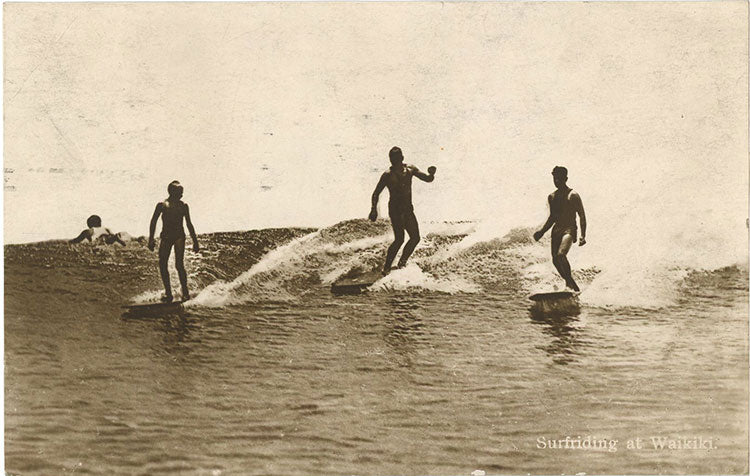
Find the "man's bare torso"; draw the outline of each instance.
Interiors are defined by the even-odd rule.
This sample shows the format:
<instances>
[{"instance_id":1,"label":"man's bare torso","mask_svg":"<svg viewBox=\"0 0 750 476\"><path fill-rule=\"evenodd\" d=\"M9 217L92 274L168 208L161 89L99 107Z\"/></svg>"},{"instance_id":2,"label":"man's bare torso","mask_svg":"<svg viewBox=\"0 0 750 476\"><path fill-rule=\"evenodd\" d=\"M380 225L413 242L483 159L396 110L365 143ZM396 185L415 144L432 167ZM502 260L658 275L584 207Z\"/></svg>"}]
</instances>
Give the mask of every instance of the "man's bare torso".
<instances>
[{"instance_id":1,"label":"man's bare torso","mask_svg":"<svg viewBox=\"0 0 750 476\"><path fill-rule=\"evenodd\" d=\"M162 202L162 237L168 236L171 237L184 237L185 233L183 227L183 219L185 215L186 206L185 203L180 200L173 202L168 199Z\"/></svg>"},{"instance_id":2,"label":"man's bare torso","mask_svg":"<svg viewBox=\"0 0 750 476\"><path fill-rule=\"evenodd\" d=\"M553 230L568 230L572 231L577 229L576 219L577 207L574 195L576 195L570 187L563 190L559 189L549 195L549 200L551 213L554 218L554 223Z\"/></svg>"},{"instance_id":3,"label":"man's bare torso","mask_svg":"<svg viewBox=\"0 0 750 476\"><path fill-rule=\"evenodd\" d=\"M413 174L412 166L404 164L400 167L395 169L392 168L383 174L386 186L389 191L389 206L395 206L404 207L412 205L412 195L411 190Z\"/></svg>"}]
</instances>

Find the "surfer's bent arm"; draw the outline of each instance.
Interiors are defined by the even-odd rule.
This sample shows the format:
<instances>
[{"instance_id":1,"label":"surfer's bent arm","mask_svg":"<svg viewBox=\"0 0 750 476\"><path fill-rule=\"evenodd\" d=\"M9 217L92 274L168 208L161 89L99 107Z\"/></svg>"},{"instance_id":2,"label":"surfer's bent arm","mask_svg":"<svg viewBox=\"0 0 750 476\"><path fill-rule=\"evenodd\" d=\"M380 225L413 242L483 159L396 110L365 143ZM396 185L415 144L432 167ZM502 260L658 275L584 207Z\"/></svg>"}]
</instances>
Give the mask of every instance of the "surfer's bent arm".
<instances>
[{"instance_id":1,"label":"surfer's bent arm","mask_svg":"<svg viewBox=\"0 0 750 476\"><path fill-rule=\"evenodd\" d=\"M573 192L571 199L575 200L580 223L581 233L579 245L585 244L586 240L585 241L586 233L587 223L584 209L581 197L577 193Z\"/></svg>"},{"instance_id":2,"label":"surfer's bent arm","mask_svg":"<svg viewBox=\"0 0 750 476\"><path fill-rule=\"evenodd\" d=\"M421 180L425 182L432 182L434 179L435 167L433 166L429 167L427 171L431 174L426 174L418 169L416 166L410 166L412 174Z\"/></svg>"},{"instance_id":3,"label":"surfer's bent arm","mask_svg":"<svg viewBox=\"0 0 750 476\"><path fill-rule=\"evenodd\" d=\"M79 243L85 239L87 239L91 242L91 231L87 229L81 232L76 238L69 240L69 243L74 244Z\"/></svg>"},{"instance_id":4,"label":"surfer's bent arm","mask_svg":"<svg viewBox=\"0 0 750 476\"><path fill-rule=\"evenodd\" d=\"M199 248L197 237L190 217L189 208L187 204L185 204L185 217L186 225L190 234L193 244L193 248L195 252L198 252Z\"/></svg>"}]
</instances>

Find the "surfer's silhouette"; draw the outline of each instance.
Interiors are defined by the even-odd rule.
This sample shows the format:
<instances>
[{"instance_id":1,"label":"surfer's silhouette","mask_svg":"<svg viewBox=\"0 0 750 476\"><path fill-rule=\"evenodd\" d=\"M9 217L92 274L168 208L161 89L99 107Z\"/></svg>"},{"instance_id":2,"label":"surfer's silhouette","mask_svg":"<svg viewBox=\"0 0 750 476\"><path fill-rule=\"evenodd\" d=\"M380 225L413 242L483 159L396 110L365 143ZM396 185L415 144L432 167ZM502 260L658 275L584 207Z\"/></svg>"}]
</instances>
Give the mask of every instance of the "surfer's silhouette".
<instances>
[{"instance_id":1,"label":"surfer's silhouette","mask_svg":"<svg viewBox=\"0 0 750 476\"><path fill-rule=\"evenodd\" d=\"M175 251L175 266L178 273L182 291L182 301L190 299L187 283L187 276L184 264L184 254L186 237L183 227L183 217L189 230L195 252L199 252L199 246L194 228L190 217L188 205L181 200L183 193L183 188L178 181L173 181L168 186L169 197L163 201L157 204L151 220L148 245L149 250L153 251L155 247L154 235L158 218L162 216L162 231L160 235L159 260L159 268L165 291L165 295L162 299L163 302L171 302L173 299L168 269L168 259L173 246Z\"/></svg>"},{"instance_id":2,"label":"surfer's silhouette","mask_svg":"<svg viewBox=\"0 0 750 476\"><path fill-rule=\"evenodd\" d=\"M393 147L389 152L389 157L392 165L389 170L383 173L372 195L372 207L368 218L374 222L377 218L377 204L380 193L387 187L389 191L389 215L394 233L394 241L388 249L383 271L384 274L389 272L396 255L404 241L404 232L409 233L409 239L404 248L398 264L399 269L404 267L411 254L420 240L418 223L413 210L411 189L412 177L416 177L425 182L433 182L436 170L434 166L428 167L428 175L420 171L416 166L403 164L403 155L400 147Z\"/></svg>"},{"instance_id":3,"label":"surfer's silhouette","mask_svg":"<svg viewBox=\"0 0 750 476\"><path fill-rule=\"evenodd\" d=\"M108 244L118 243L125 247L127 245L123 239L124 235L120 233L112 233L109 229L102 226L101 218L97 215L92 215L87 220L87 229L85 229L75 238L68 241L69 243L74 244L82 242L85 239L92 243L98 243L102 242Z\"/></svg>"},{"instance_id":4,"label":"surfer's silhouette","mask_svg":"<svg viewBox=\"0 0 750 476\"><path fill-rule=\"evenodd\" d=\"M534 238L537 242L552 226L551 241L551 251L554 265L565 282L567 287L577 292L579 288L572 276L570 265L567 258L567 254L571 247L577 240L576 213L579 217L581 229L579 246L583 246L586 242L585 237L587 224L584 209L581 198L578 194L567 186L567 168L559 166L555 166L552 172L553 180L557 190L550 194L548 198L550 213L547 220L541 229L534 233Z\"/></svg>"}]
</instances>

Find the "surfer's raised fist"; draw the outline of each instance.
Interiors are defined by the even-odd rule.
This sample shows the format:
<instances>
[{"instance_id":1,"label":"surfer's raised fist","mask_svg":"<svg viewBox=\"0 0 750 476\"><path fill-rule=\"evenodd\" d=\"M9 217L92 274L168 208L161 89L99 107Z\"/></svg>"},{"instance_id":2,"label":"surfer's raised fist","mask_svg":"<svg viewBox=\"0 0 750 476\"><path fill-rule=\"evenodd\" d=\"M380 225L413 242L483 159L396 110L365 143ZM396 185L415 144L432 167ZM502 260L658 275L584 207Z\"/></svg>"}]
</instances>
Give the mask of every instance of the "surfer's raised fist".
<instances>
[{"instance_id":1,"label":"surfer's raised fist","mask_svg":"<svg viewBox=\"0 0 750 476\"><path fill-rule=\"evenodd\" d=\"M432 166L428 167L428 174L431 175L435 175L436 171L436 167L435 166Z\"/></svg>"},{"instance_id":2,"label":"surfer's raised fist","mask_svg":"<svg viewBox=\"0 0 750 476\"><path fill-rule=\"evenodd\" d=\"M377 210L374 208L373 208L370 213L368 217L369 220L374 222L377 218Z\"/></svg>"}]
</instances>

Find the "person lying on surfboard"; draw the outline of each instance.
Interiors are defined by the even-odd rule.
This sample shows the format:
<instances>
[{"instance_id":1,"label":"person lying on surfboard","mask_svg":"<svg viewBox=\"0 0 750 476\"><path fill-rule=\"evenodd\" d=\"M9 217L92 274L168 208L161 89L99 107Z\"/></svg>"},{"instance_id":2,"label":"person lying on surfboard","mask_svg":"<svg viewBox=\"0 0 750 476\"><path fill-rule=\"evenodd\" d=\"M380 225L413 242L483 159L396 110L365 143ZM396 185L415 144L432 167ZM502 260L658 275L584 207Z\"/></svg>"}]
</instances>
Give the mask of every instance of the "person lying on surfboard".
<instances>
[{"instance_id":1,"label":"person lying on surfboard","mask_svg":"<svg viewBox=\"0 0 750 476\"><path fill-rule=\"evenodd\" d=\"M87 220L87 229L85 229L75 238L68 241L69 243L74 244L82 242L85 239L92 243L100 243L102 242L108 244L118 243L125 247L126 244L121 233L114 234L109 229L102 226L101 218L97 215L92 215Z\"/></svg>"},{"instance_id":2,"label":"person lying on surfboard","mask_svg":"<svg viewBox=\"0 0 750 476\"><path fill-rule=\"evenodd\" d=\"M383 173L372 195L372 207L368 218L374 222L377 218L377 204L380 193L387 187L390 195L388 210L394 234L394 241L388 249L382 274L387 274L391 269L392 264L404 240L404 231L408 233L409 239L404 248L397 267L403 268L411 254L420 240L418 223L413 210L411 187L412 177L416 177L425 182L432 182L437 168L431 165L428 169L428 174L421 172L416 166L403 164L403 155L400 147L393 147L389 152L389 157L392 165L389 170Z\"/></svg>"},{"instance_id":3,"label":"person lying on surfboard","mask_svg":"<svg viewBox=\"0 0 750 476\"><path fill-rule=\"evenodd\" d=\"M585 245L586 241L585 237L587 224L584 209L581 198L578 194L567 186L567 168L559 166L555 166L552 172L553 180L557 190L550 194L548 199L550 214L542 228L534 233L533 237L537 242L552 226L551 243L551 251L554 265L565 282L567 287L577 292L581 291L572 276L571 267L567 258L567 254L571 247L577 240L576 214L579 216L581 231L579 246Z\"/></svg>"},{"instance_id":4,"label":"person lying on surfboard","mask_svg":"<svg viewBox=\"0 0 750 476\"><path fill-rule=\"evenodd\" d=\"M150 230L148 244L149 250L153 251L155 247L154 235L158 218L162 216L162 230L160 235L159 258L159 268L165 291L165 295L162 299L163 302L171 302L173 299L168 268L168 259L173 246L175 254L175 267L178 273L182 292L182 300L186 301L190 299L187 283L187 276L184 264L184 256L186 236L183 227L183 217L189 230L193 245L193 252L199 252L199 246L196 234L190 217L188 204L184 203L181 199L183 195L183 188L178 181L173 181L168 186L168 198L157 204L150 223Z\"/></svg>"}]
</instances>

